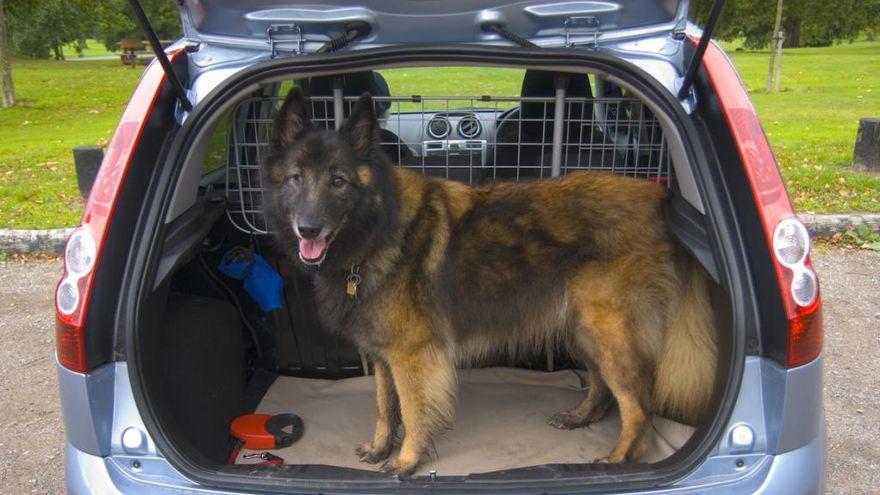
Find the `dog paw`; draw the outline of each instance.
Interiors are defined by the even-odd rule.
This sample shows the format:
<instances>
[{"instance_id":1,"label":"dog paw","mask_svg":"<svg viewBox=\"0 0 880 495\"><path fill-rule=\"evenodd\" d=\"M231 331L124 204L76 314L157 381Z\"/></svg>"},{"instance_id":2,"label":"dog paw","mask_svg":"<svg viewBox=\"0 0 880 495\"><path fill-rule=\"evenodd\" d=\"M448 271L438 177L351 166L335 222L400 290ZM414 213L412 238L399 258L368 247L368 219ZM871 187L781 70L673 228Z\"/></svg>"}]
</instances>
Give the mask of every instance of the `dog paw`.
<instances>
[{"instance_id":1,"label":"dog paw","mask_svg":"<svg viewBox=\"0 0 880 495\"><path fill-rule=\"evenodd\" d=\"M563 411L553 415L548 418L547 422L549 425L559 429L573 429L588 426L590 422L574 415L567 411Z\"/></svg>"},{"instance_id":2,"label":"dog paw","mask_svg":"<svg viewBox=\"0 0 880 495\"><path fill-rule=\"evenodd\" d=\"M386 459L389 456L391 449L388 448L384 449L378 449L373 446L373 444L368 442L356 448L355 452L361 461L371 464L375 464Z\"/></svg>"},{"instance_id":3,"label":"dog paw","mask_svg":"<svg viewBox=\"0 0 880 495\"><path fill-rule=\"evenodd\" d=\"M594 463L603 464L619 464L624 462L625 460L624 456L613 455L609 455L604 457L598 458L594 460Z\"/></svg>"},{"instance_id":4,"label":"dog paw","mask_svg":"<svg viewBox=\"0 0 880 495\"><path fill-rule=\"evenodd\" d=\"M406 477L412 474L415 470L418 463L407 462L403 462L398 458L385 462L380 468L380 470L386 473L397 475L400 479Z\"/></svg>"}]
</instances>

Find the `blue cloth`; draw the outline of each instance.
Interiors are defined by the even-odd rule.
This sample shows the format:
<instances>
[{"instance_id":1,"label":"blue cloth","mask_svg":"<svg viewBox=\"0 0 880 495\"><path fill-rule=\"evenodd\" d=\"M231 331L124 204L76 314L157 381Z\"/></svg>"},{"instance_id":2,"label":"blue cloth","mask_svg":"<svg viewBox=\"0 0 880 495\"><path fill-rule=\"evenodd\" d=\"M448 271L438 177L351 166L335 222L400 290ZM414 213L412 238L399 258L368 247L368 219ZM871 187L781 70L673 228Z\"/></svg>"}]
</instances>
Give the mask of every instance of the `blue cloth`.
<instances>
[{"instance_id":1,"label":"blue cloth","mask_svg":"<svg viewBox=\"0 0 880 495\"><path fill-rule=\"evenodd\" d=\"M221 259L218 269L226 275L234 279L243 280L243 286L245 290L258 304L262 311L267 312L282 307L282 292L283 282L281 277L259 254L251 254L250 260L237 260L227 263L228 253Z\"/></svg>"}]
</instances>

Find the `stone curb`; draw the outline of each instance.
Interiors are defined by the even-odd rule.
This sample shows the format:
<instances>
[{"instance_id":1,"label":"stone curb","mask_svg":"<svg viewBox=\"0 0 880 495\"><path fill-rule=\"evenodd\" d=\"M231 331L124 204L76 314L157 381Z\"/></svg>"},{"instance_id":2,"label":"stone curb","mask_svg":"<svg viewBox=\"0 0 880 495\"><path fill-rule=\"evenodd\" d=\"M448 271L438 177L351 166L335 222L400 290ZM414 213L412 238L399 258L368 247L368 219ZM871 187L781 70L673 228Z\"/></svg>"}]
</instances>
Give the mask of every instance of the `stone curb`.
<instances>
[{"instance_id":1,"label":"stone curb","mask_svg":"<svg viewBox=\"0 0 880 495\"><path fill-rule=\"evenodd\" d=\"M50 229L36 230L14 229L0 229L0 253L19 254L35 254L60 255L63 251L67 240L73 231L72 227L65 229Z\"/></svg>"},{"instance_id":2,"label":"stone curb","mask_svg":"<svg viewBox=\"0 0 880 495\"><path fill-rule=\"evenodd\" d=\"M854 230L860 225L864 224L874 231L880 233L880 213L849 213L847 214L800 214L799 216L804 222L814 237L830 237L837 233L844 233L850 230Z\"/></svg>"},{"instance_id":3,"label":"stone curb","mask_svg":"<svg viewBox=\"0 0 880 495\"><path fill-rule=\"evenodd\" d=\"M37 254L58 255L62 253L67 239L72 232L73 228L63 229L29 230L19 229L0 229L0 253L21 254ZM830 237L836 233L844 233L849 230L857 228L860 224L867 224L874 232L880 232L880 213L851 213L847 214L804 214L800 215L814 237Z\"/></svg>"}]
</instances>

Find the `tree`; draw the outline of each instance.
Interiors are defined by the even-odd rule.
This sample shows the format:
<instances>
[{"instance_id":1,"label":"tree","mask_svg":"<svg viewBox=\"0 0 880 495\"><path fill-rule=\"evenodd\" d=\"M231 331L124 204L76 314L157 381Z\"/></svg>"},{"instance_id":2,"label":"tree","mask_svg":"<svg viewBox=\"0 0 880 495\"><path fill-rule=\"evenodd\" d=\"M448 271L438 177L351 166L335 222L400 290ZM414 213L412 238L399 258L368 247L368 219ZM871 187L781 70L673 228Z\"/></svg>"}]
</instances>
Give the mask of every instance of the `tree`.
<instances>
[{"instance_id":1,"label":"tree","mask_svg":"<svg viewBox=\"0 0 880 495\"><path fill-rule=\"evenodd\" d=\"M777 6L775 22L771 40L769 68L765 91L769 93L775 88L775 92L779 91L781 75L781 47L784 37L784 33L780 32L782 23L783 5L783 0L777 0ZM775 87L772 84L775 75ZM779 59L777 62L777 56Z\"/></svg>"},{"instance_id":2,"label":"tree","mask_svg":"<svg viewBox=\"0 0 880 495\"><path fill-rule=\"evenodd\" d=\"M15 103L15 98L13 81L11 72L10 61L11 55L7 46L6 21L4 1L0 0L0 93L2 93L2 97L0 97L0 104L3 108L12 107Z\"/></svg>"},{"instance_id":3,"label":"tree","mask_svg":"<svg viewBox=\"0 0 880 495\"><path fill-rule=\"evenodd\" d=\"M99 20L95 35L110 50L117 48L119 40L127 38L143 39L144 35L140 26L135 19L127 0L104 0L97 17ZM160 39L176 39L181 36L182 32L179 13L174 2L166 0L140 0L142 5L152 26Z\"/></svg>"},{"instance_id":4,"label":"tree","mask_svg":"<svg viewBox=\"0 0 880 495\"><path fill-rule=\"evenodd\" d=\"M853 40L864 31L873 31L880 27L880 0L799 0L786 3L782 20L782 30L785 34L784 47L789 48L803 46L828 46L834 43ZM758 49L767 47L772 38L777 3L766 0L727 0L715 34L717 38L724 40L743 39L745 48ZM699 23L705 21L713 0L695 0L691 8L692 17Z\"/></svg>"},{"instance_id":5,"label":"tree","mask_svg":"<svg viewBox=\"0 0 880 495\"><path fill-rule=\"evenodd\" d=\"M8 38L15 52L20 55L37 58L47 58L51 55L59 60L64 58L63 46L87 38L96 27L95 16L102 1L90 0L7 0L8 9L7 14Z\"/></svg>"},{"instance_id":6,"label":"tree","mask_svg":"<svg viewBox=\"0 0 880 495\"><path fill-rule=\"evenodd\" d=\"M9 65L9 59L13 57L9 52L9 47L6 46L6 17L5 10L3 6L3 0L0 0L0 93L2 93L2 97L0 97L0 106L7 108L15 104L15 87L12 83L12 69Z\"/></svg>"}]
</instances>

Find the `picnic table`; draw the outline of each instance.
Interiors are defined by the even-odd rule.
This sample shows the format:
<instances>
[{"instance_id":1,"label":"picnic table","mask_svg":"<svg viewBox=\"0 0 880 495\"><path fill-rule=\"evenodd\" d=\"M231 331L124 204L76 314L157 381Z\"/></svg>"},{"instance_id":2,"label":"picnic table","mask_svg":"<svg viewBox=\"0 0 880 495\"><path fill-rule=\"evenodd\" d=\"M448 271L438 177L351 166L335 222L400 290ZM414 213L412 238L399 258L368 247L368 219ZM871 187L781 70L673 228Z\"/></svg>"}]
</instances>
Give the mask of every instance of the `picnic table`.
<instances>
[{"instance_id":1,"label":"picnic table","mask_svg":"<svg viewBox=\"0 0 880 495\"><path fill-rule=\"evenodd\" d=\"M119 41L119 45L122 51L120 55L122 64L134 67L138 64L139 57L144 56L153 57L152 51L148 48L149 42L145 40L135 39L123 39ZM160 44L164 48L173 43L173 40L160 40Z\"/></svg>"}]
</instances>

